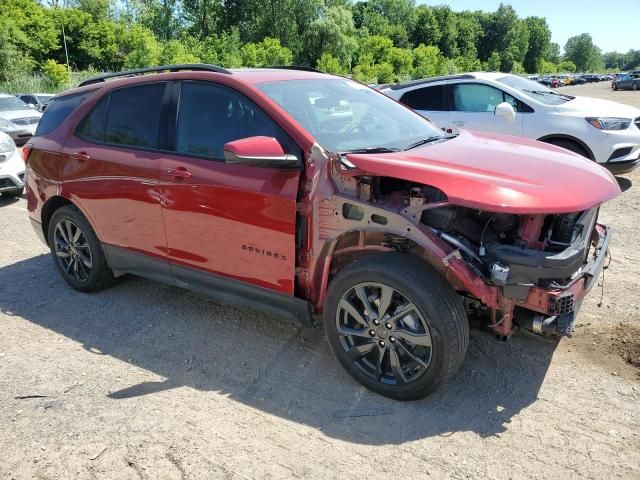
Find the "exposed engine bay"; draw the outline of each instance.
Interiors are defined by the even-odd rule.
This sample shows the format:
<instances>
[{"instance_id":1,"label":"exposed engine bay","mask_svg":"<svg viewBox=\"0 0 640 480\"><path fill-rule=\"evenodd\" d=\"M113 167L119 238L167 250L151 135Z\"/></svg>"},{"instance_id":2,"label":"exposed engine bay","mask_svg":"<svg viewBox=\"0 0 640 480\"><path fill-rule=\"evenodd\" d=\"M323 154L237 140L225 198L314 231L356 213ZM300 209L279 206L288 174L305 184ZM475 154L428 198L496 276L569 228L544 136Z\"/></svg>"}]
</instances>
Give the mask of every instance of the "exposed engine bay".
<instances>
[{"instance_id":1,"label":"exposed engine bay","mask_svg":"<svg viewBox=\"0 0 640 480\"><path fill-rule=\"evenodd\" d=\"M523 215L491 212L450 204L445 193L436 188L387 177L357 176L340 185L343 193L380 208L398 212L443 242L449 252L441 261L447 269L451 261L459 260L495 294L495 299L477 298L462 291L469 315L487 317L488 325L499 333L509 335L512 323L544 335L558 336L571 336L573 329L573 319L588 286L589 254L594 254L604 247L605 233L596 222L598 207L579 212ZM414 244L402 237L393 235L386 237L382 245L409 253ZM356 202L342 204L342 217L348 220L361 221L365 216L360 206ZM372 214L370 223L386 224L387 219L378 222L380 215ZM506 320L510 328L497 328Z\"/></svg>"}]
</instances>

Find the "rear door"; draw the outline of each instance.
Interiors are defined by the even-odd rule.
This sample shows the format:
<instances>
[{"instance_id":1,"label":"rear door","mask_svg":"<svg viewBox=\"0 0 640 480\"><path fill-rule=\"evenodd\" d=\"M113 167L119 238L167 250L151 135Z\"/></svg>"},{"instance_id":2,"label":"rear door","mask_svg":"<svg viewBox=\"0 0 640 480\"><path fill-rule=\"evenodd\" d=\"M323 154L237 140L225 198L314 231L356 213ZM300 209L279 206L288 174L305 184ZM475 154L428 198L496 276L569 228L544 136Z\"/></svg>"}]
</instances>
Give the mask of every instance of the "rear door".
<instances>
[{"instance_id":1,"label":"rear door","mask_svg":"<svg viewBox=\"0 0 640 480\"><path fill-rule=\"evenodd\" d=\"M246 96L227 86L211 82L184 81L176 84L175 98L177 123L170 142L173 152L162 159L162 208L168 244L168 254L173 274L180 285L194 288L213 279L198 272L215 274L289 294L294 293L296 201L300 171L229 164L224 163L223 146L229 141L256 136L275 137L286 151L302 159L302 152L275 122Z\"/></svg>"},{"instance_id":2,"label":"rear door","mask_svg":"<svg viewBox=\"0 0 640 480\"><path fill-rule=\"evenodd\" d=\"M523 118L518 106L519 102L512 96L495 87L482 83L453 83L449 85L451 93L451 103L450 122L451 126L466 129L493 132L517 136L522 136L523 130ZM513 122L495 115L495 107L502 102L506 102L512 105L516 111L516 117Z\"/></svg>"},{"instance_id":3,"label":"rear door","mask_svg":"<svg viewBox=\"0 0 640 480\"><path fill-rule=\"evenodd\" d=\"M400 97L400 102L417 111L422 115L441 127L449 127L449 113L447 103L447 99L445 95L446 85L440 84L420 87L408 91Z\"/></svg>"},{"instance_id":4,"label":"rear door","mask_svg":"<svg viewBox=\"0 0 640 480\"><path fill-rule=\"evenodd\" d=\"M78 125L75 132L65 144L64 151L69 161L67 165L70 178L65 187L90 217L104 243L127 250L127 255L147 254L166 261L166 243L158 187L160 161L163 155L160 147L162 143L161 119L163 112L168 106L169 84L164 81L116 89L102 97ZM139 272L133 264L132 271L154 277L153 272Z\"/></svg>"}]
</instances>

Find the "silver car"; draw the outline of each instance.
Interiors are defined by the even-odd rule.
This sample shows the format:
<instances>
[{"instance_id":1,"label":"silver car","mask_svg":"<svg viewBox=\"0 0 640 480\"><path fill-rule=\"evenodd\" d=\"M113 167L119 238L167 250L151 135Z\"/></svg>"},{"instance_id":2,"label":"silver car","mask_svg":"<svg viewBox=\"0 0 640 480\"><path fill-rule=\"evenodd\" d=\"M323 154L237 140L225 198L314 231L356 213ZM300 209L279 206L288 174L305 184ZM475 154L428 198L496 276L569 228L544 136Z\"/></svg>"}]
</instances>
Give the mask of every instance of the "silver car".
<instances>
[{"instance_id":1,"label":"silver car","mask_svg":"<svg viewBox=\"0 0 640 480\"><path fill-rule=\"evenodd\" d=\"M26 103L12 95L0 93L0 131L8 134L18 146L24 145L34 133L42 114L26 104Z\"/></svg>"}]
</instances>

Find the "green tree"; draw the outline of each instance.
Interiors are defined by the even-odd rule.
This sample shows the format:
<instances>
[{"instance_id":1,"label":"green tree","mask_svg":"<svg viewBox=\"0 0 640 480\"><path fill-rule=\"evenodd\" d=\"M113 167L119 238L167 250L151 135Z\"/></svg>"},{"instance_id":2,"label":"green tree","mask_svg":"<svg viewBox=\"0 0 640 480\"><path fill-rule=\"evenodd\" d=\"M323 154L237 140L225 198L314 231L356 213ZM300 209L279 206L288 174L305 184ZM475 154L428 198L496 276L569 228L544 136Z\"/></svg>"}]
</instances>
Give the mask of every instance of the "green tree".
<instances>
[{"instance_id":1,"label":"green tree","mask_svg":"<svg viewBox=\"0 0 640 480\"><path fill-rule=\"evenodd\" d=\"M538 72L544 59L548 54L551 47L551 33L545 19L538 17L529 17L524 20L529 33L529 37L528 48L524 58L523 66L527 72L532 73Z\"/></svg>"},{"instance_id":2,"label":"green tree","mask_svg":"<svg viewBox=\"0 0 640 480\"><path fill-rule=\"evenodd\" d=\"M576 66L573 62L565 60L561 62L558 66L558 71L563 73L568 72L566 73L571 73L575 72L577 67Z\"/></svg>"},{"instance_id":3,"label":"green tree","mask_svg":"<svg viewBox=\"0 0 640 480\"><path fill-rule=\"evenodd\" d=\"M414 45L437 45L441 38L440 28L437 20L431 8L425 5L421 5L416 8L416 20L414 28L411 35L411 40Z\"/></svg>"},{"instance_id":4,"label":"green tree","mask_svg":"<svg viewBox=\"0 0 640 480\"><path fill-rule=\"evenodd\" d=\"M435 76L439 72L439 68L441 61L441 57L440 52L437 46L420 44L419 46L413 49L413 62L414 76L417 78L423 78Z\"/></svg>"},{"instance_id":5,"label":"green tree","mask_svg":"<svg viewBox=\"0 0 640 480\"><path fill-rule=\"evenodd\" d=\"M119 40L118 53L120 68L131 69L158 65L162 52L162 48L151 31L147 28L137 24L129 25L120 24L116 30L116 35Z\"/></svg>"},{"instance_id":6,"label":"green tree","mask_svg":"<svg viewBox=\"0 0 640 480\"><path fill-rule=\"evenodd\" d=\"M449 57L453 57L459 54L457 43L458 32L457 27L456 14L447 6L439 6L433 7L433 11L438 24L438 27L441 34L440 39L437 45L444 56Z\"/></svg>"},{"instance_id":7,"label":"green tree","mask_svg":"<svg viewBox=\"0 0 640 480\"><path fill-rule=\"evenodd\" d=\"M162 44L162 52L160 58L160 63L164 65L171 64L179 64L198 63L201 61L199 57L190 51L188 47L182 42L178 40L170 40Z\"/></svg>"},{"instance_id":8,"label":"green tree","mask_svg":"<svg viewBox=\"0 0 640 480\"><path fill-rule=\"evenodd\" d=\"M574 63L577 70L581 72L598 70L604 66L600 50L593 42L591 37L588 33L584 33L568 39L565 45L565 53L564 58Z\"/></svg>"},{"instance_id":9,"label":"green tree","mask_svg":"<svg viewBox=\"0 0 640 480\"><path fill-rule=\"evenodd\" d=\"M316 68L322 71L333 74L342 75L346 74L346 70L341 65L337 58L333 57L330 53L323 53L316 64Z\"/></svg>"},{"instance_id":10,"label":"green tree","mask_svg":"<svg viewBox=\"0 0 640 480\"><path fill-rule=\"evenodd\" d=\"M55 60L49 59L42 64L41 69L44 76L55 86L62 86L68 83L69 78L68 75L68 70L66 66L58 63Z\"/></svg>"},{"instance_id":11,"label":"green tree","mask_svg":"<svg viewBox=\"0 0 640 480\"><path fill-rule=\"evenodd\" d=\"M316 64L324 52L328 53L341 63L342 68L350 68L353 55L357 48L357 43L355 37L355 28L351 12L343 7L330 7L322 16L311 23L303 37L303 62L310 65Z\"/></svg>"}]
</instances>

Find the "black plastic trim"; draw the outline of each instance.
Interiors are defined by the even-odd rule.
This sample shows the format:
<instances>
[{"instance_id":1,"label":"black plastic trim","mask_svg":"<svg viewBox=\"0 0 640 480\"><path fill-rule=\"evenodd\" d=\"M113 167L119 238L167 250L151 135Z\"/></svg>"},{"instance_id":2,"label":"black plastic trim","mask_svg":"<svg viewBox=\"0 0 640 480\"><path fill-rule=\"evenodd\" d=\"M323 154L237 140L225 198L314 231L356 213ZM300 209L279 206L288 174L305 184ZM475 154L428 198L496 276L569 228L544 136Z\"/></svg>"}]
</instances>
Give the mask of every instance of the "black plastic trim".
<instances>
[{"instance_id":1,"label":"black plastic trim","mask_svg":"<svg viewBox=\"0 0 640 480\"><path fill-rule=\"evenodd\" d=\"M102 244L109 265L117 274L128 273L198 292L225 303L244 306L296 321L307 327L315 326L310 305L307 301L294 296L281 293L226 277L192 268L174 264L167 261L121 247L107 244Z\"/></svg>"},{"instance_id":2,"label":"black plastic trim","mask_svg":"<svg viewBox=\"0 0 640 480\"><path fill-rule=\"evenodd\" d=\"M553 140L558 139L563 139L570 140L574 142L580 146L587 152L588 158L595 161L595 157L593 153L589 147L581 140L575 137L569 135L563 134L551 134L539 138L536 140L548 143Z\"/></svg>"},{"instance_id":3,"label":"black plastic trim","mask_svg":"<svg viewBox=\"0 0 640 480\"><path fill-rule=\"evenodd\" d=\"M608 169L612 174L617 175L626 173L630 172L640 165L640 155L638 158L626 161L610 162L602 165Z\"/></svg>"}]
</instances>

